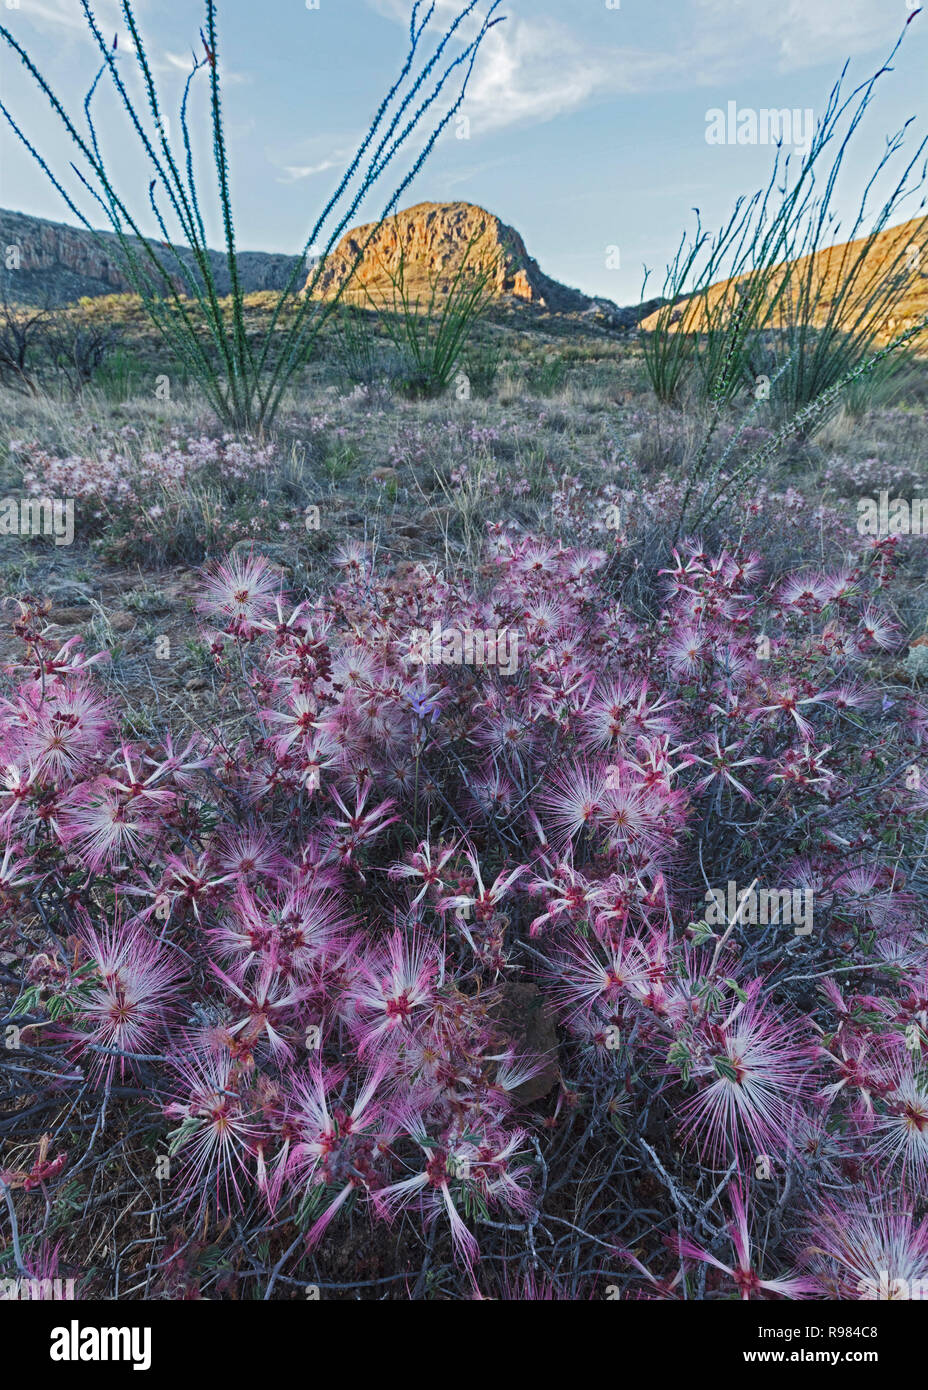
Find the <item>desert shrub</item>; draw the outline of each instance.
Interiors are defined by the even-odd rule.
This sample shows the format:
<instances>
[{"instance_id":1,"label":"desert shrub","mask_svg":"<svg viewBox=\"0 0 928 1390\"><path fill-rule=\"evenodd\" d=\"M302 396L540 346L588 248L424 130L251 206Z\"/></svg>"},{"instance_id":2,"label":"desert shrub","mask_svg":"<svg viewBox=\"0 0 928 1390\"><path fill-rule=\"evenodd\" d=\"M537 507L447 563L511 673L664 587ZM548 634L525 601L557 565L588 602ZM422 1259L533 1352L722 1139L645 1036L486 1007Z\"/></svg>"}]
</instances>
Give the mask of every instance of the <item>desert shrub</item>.
<instances>
[{"instance_id":1,"label":"desert shrub","mask_svg":"<svg viewBox=\"0 0 928 1390\"><path fill-rule=\"evenodd\" d=\"M343 382L351 386L360 386L370 389L396 375L398 371L395 359L387 355L377 330L378 317L357 305L343 303L332 322L332 347L334 359Z\"/></svg>"},{"instance_id":2,"label":"desert shrub","mask_svg":"<svg viewBox=\"0 0 928 1390\"><path fill-rule=\"evenodd\" d=\"M472 342L468 345L462 356L462 365L472 391L479 398L490 398L494 393L504 358L503 344L501 338L490 338Z\"/></svg>"},{"instance_id":3,"label":"desert shrub","mask_svg":"<svg viewBox=\"0 0 928 1390\"><path fill-rule=\"evenodd\" d=\"M33 396L39 394L36 376L51 312L47 307L15 305L4 293L0 301L0 381Z\"/></svg>"},{"instance_id":4,"label":"desert shrub","mask_svg":"<svg viewBox=\"0 0 928 1390\"><path fill-rule=\"evenodd\" d=\"M395 351L395 384L412 401L441 397L455 381L473 328L494 298L495 265L477 263L473 257L477 233L464 248L455 272L447 279L435 270L424 287L411 280L403 245L395 268L384 264L382 270L389 288L384 295L377 296L365 287L366 297Z\"/></svg>"},{"instance_id":5,"label":"desert shrub","mask_svg":"<svg viewBox=\"0 0 928 1390\"><path fill-rule=\"evenodd\" d=\"M78 316L60 314L52 319L46 339L45 347L50 367L73 395L79 395L107 366L118 336L112 327L93 320L85 320Z\"/></svg>"},{"instance_id":6,"label":"desert shrub","mask_svg":"<svg viewBox=\"0 0 928 1390\"><path fill-rule=\"evenodd\" d=\"M563 389L568 375L568 364L560 354L549 354L539 363L530 367L526 379L527 387L532 394L543 397L555 395Z\"/></svg>"},{"instance_id":7,"label":"desert shrub","mask_svg":"<svg viewBox=\"0 0 928 1390\"><path fill-rule=\"evenodd\" d=\"M101 391L107 399L119 402L124 402L130 400L139 393L140 385L151 376L145 363L138 355L121 347L117 347L104 361L98 364L92 375L93 385Z\"/></svg>"},{"instance_id":8,"label":"desert shrub","mask_svg":"<svg viewBox=\"0 0 928 1390\"><path fill-rule=\"evenodd\" d=\"M342 548L340 583L293 606L265 561L238 555L208 570L199 600L219 701L203 707L199 732L134 737L131 712L104 696L102 666L46 632L41 603L24 597L13 626L22 646L0 707L3 945L15 962L7 1019L43 1076L11 1072L10 1097L29 1112L0 1122L17 1130L17 1159L3 1180L16 1199L29 1260L42 1255L44 1195L61 1189L86 1140L39 1141L63 1104L95 1127L119 1111L119 1151L170 1154L158 1202L176 1230L150 1262L149 1291L164 1298L222 1288L222 1272L196 1262L210 1212L232 1219L258 1294L271 1295L284 1267L317 1273L327 1237L349 1219L429 1232L429 1262L445 1291L500 1288L499 1261L525 1296L581 1297L590 1279L607 1278L631 1297L833 1297L852 1280L926 1269L928 1246L918 1207L926 1173L925 925L920 850L928 804L916 778L928 712L910 692L884 693L898 634L882 599L897 562L895 542L881 540L835 567L765 578L762 558L739 542L713 553L690 541L651 578L658 604L617 599L607 554L492 527L479 588L420 564L381 574L360 544ZM557 1022L542 1056L528 1042L527 1001ZM789 888L786 906L761 921L743 890ZM873 1231L864 1268L854 1260L856 1230ZM279 1259L268 1256L270 1232L283 1233ZM787 914L798 891L802 924Z\"/></svg>"},{"instance_id":9,"label":"desert shrub","mask_svg":"<svg viewBox=\"0 0 928 1390\"><path fill-rule=\"evenodd\" d=\"M77 539L91 542L111 561L157 564L202 561L207 555L225 551L235 543L263 537L265 541L306 528L306 508L315 504L309 484L300 477L291 477L273 442L262 444L250 439L175 436L167 447L147 448L131 426L98 444L94 453L59 457L34 443L18 442L14 453L27 495L74 498Z\"/></svg>"}]
</instances>

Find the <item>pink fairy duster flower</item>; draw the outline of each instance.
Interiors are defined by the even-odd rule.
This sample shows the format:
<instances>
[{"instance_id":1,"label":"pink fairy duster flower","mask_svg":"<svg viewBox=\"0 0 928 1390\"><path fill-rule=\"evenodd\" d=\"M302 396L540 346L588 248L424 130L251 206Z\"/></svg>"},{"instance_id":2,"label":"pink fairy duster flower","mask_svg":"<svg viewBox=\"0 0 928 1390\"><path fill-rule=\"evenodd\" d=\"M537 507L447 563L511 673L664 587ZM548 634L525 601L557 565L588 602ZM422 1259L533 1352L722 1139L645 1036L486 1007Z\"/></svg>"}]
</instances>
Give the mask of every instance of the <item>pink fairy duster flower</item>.
<instances>
[{"instance_id":1,"label":"pink fairy duster flower","mask_svg":"<svg viewBox=\"0 0 928 1390\"><path fill-rule=\"evenodd\" d=\"M689 751L691 744L682 744L671 748L671 736L665 733L658 736L637 735L635 741L636 757L631 757L627 752L619 766L629 769L640 778L647 788L656 787L662 790L669 790L675 777L695 761ZM681 755L680 763L674 766L672 758ZM614 772L610 780L614 780Z\"/></svg>"},{"instance_id":2,"label":"pink fairy duster flower","mask_svg":"<svg viewBox=\"0 0 928 1390\"><path fill-rule=\"evenodd\" d=\"M691 1075L701 1089L683 1105L681 1111L686 1134L718 1160L726 1149L738 1153L744 1138L752 1145L752 1153L780 1152L789 1146L791 1135L791 1114L797 1095L804 1092L810 1061L806 1050L794 1044L795 1026L772 1019L765 1011L755 987L721 1025L710 1027L693 1060Z\"/></svg>"},{"instance_id":3,"label":"pink fairy duster flower","mask_svg":"<svg viewBox=\"0 0 928 1390\"><path fill-rule=\"evenodd\" d=\"M466 804L484 818L508 818L519 800L519 796L515 783L499 766L493 766L467 776Z\"/></svg>"},{"instance_id":4,"label":"pink fairy duster flower","mask_svg":"<svg viewBox=\"0 0 928 1390\"><path fill-rule=\"evenodd\" d=\"M490 756L505 760L507 767L523 772L530 767L537 742L537 735L530 720L511 710L491 710L473 735L473 741L486 749Z\"/></svg>"},{"instance_id":5,"label":"pink fairy duster flower","mask_svg":"<svg viewBox=\"0 0 928 1390\"><path fill-rule=\"evenodd\" d=\"M833 886L838 898L841 914L864 922L870 927L884 930L896 924L900 915L910 913L915 905L914 899L894 884L893 876L880 863L868 862L844 870L834 878Z\"/></svg>"},{"instance_id":6,"label":"pink fairy duster flower","mask_svg":"<svg viewBox=\"0 0 928 1390\"><path fill-rule=\"evenodd\" d=\"M295 746L316 737L316 722L319 716L319 701L313 694L295 689L285 695L286 709L266 709L261 711L261 718L266 723L283 725L282 731L272 740L275 752L285 753Z\"/></svg>"},{"instance_id":7,"label":"pink fairy duster flower","mask_svg":"<svg viewBox=\"0 0 928 1390\"><path fill-rule=\"evenodd\" d=\"M600 902L600 891L597 885L590 884L568 859L553 862L542 854L536 862L539 867L526 889L531 895L543 897L546 911L533 919L530 925L530 936L536 937L547 923L554 923L564 917L574 923L584 921Z\"/></svg>"},{"instance_id":8,"label":"pink fairy duster flower","mask_svg":"<svg viewBox=\"0 0 928 1390\"><path fill-rule=\"evenodd\" d=\"M392 880L412 880L412 886L421 881L421 886L409 907L416 907L428 893L440 896L445 887L441 872L458 851L457 844L433 847L428 840L423 840L409 856L407 862L392 864L387 873Z\"/></svg>"},{"instance_id":9,"label":"pink fairy duster flower","mask_svg":"<svg viewBox=\"0 0 928 1390\"><path fill-rule=\"evenodd\" d=\"M11 670L33 670L37 680L44 674L46 680L58 680L67 676L84 675L92 665L109 661L111 656L106 652L100 652L88 658L82 650L82 639L78 634L65 642L54 655L35 655L30 663L13 663Z\"/></svg>"},{"instance_id":10,"label":"pink fairy duster flower","mask_svg":"<svg viewBox=\"0 0 928 1390\"><path fill-rule=\"evenodd\" d=\"M646 787L636 783L617 769L607 780L602 795L599 822L606 835L610 847L620 852L640 852L652 857L666 844L669 826L680 819L680 801L676 793L669 793L659 786Z\"/></svg>"},{"instance_id":11,"label":"pink fairy duster flower","mask_svg":"<svg viewBox=\"0 0 928 1390\"><path fill-rule=\"evenodd\" d=\"M822 693L817 697L820 702L827 702L833 705L837 710L869 709L877 702L875 692L849 682L845 682Z\"/></svg>"},{"instance_id":12,"label":"pink fairy duster flower","mask_svg":"<svg viewBox=\"0 0 928 1390\"><path fill-rule=\"evenodd\" d=\"M609 748L638 734L674 733L674 724L669 712L672 703L663 694L650 699L648 682L617 677L597 686L583 716L583 724L590 746L595 749Z\"/></svg>"},{"instance_id":13,"label":"pink fairy duster flower","mask_svg":"<svg viewBox=\"0 0 928 1390\"><path fill-rule=\"evenodd\" d=\"M671 1279L660 1279L651 1272L635 1255L631 1250L621 1249L616 1252L619 1258L626 1262L636 1269L641 1276L646 1279L654 1291L653 1297L663 1300L675 1300L681 1297L678 1289L684 1278L684 1269L679 1267Z\"/></svg>"},{"instance_id":14,"label":"pink fairy duster flower","mask_svg":"<svg viewBox=\"0 0 928 1390\"><path fill-rule=\"evenodd\" d=\"M568 950L551 968L554 984L554 994L568 1010L571 1018L601 1004L613 1009L627 993L640 995L646 988L647 976L642 970L642 959L636 956L625 939L607 942L586 939L578 933L569 944Z\"/></svg>"},{"instance_id":15,"label":"pink fairy duster flower","mask_svg":"<svg viewBox=\"0 0 928 1390\"><path fill-rule=\"evenodd\" d=\"M191 907L198 921L202 914L217 898L224 885L234 881L234 875L230 873L221 873L212 857L206 852L195 857L188 848L183 859L171 854L165 855L163 876L159 886L154 891L152 895L170 902L179 901Z\"/></svg>"},{"instance_id":16,"label":"pink fairy duster flower","mask_svg":"<svg viewBox=\"0 0 928 1390\"><path fill-rule=\"evenodd\" d=\"M498 1064L492 1086L492 1090L500 1092L507 1096L542 1073L547 1065L547 1059L542 1056L520 1056L510 1050L498 1057L487 1057L487 1061L496 1061Z\"/></svg>"},{"instance_id":17,"label":"pink fairy duster flower","mask_svg":"<svg viewBox=\"0 0 928 1390\"><path fill-rule=\"evenodd\" d=\"M25 716L20 747L22 754L42 772L57 782L68 781L87 769L103 750L110 728L110 721L104 706L85 684L70 684L60 687L51 687L44 697L26 694L20 706Z\"/></svg>"},{"instance_id":18,"label":"pink fairy duster flower","mask_svg":"<svg viewBox=\"0 0 928 1390\"><path fill-rule=\"evenodd\" d=\"M275 595L279 593L281 586L280 576L272 571L267 560L259 556L246 556L234 552L230 557L205 572L200 610L213 618L224 619L232 632L236 634L249 635L256 624L271 611Z\"/></svg>"},{"instance_id":19,"label":"pink fairy duster flower","mask_svg":"<svg viewBox=\"0 0 928 1390\"><path fill-rule=\"evenodd\" d=\"M22 843L8 839L0 844L3 853L0 862L0 904L11 899L16 890L25 887L29 884L37 881L38 875L27 871L33 867L33 860L24 854Z\"/></svg>"},{"instance_id":20,"label":"pink fairy duster flower","mask_svg":"<svg viewBox=\"0 0 928 1390\"><path fill-rule=\"evenodd\" d=\"M344 687L362 687L372 685L377 678L379 667L373 655L358 642L350 641L336 651L333 657L331 679L334 684Z\"/></svg>"},{"instance_id":21,"label":"pink fairy duster flower","mask_svg":"<svg viewBox=\"0 0 928 1390\"><path fill-rule=\"evenodd\" d=\"M928 1080L911 1054L896 1061L892 1089L886 1096L884 1113L875 1119L872 1152L877 1159L885 1159L889 1165L900 1163L902 1181L911 1183L916 1193L922 1190L928 1173Z\"/></svg>"},{"instance_id":22,"label":"pink fairy duster flower","mask_svg":"<svg viewBox=\"0 0 928 1390\"><path fill-rule=\"evenodd\" d=\"M0 825L5 825L7 834L11 833L12 823L24 814L27 803L40 787L41 773L34 763L30 762L23 766L16 762L8 762L0 771L0 807L8 798L8 803L0 816Z\"/></svg>"},{"instance_id":23,"label":"pink fairy duster flower","mask_svg":"<svg viewBox=\"0 0 928 1390\"><path fill-rule=\"evenodd\" d=\"M695 676L699 671L706 653L706 634L690 623L674 633L666 649L666 654L670 670L678 677L686 678Z\"/></svg>"},{"instance_id":24,"label":"pink fairy duster flower","mask_svg":"<svg viewBox=\"0 0 928 1390\"><path fill-rule=\"evenodd\" d=\"M125 795L110 788L105 778L76 786L62 802L59 833L63 843L93 872L114 865L125 855L140 857L149 850L160 829L155 808L147 808L140 799L127 799Z\"/></svg>"},{"instance_id":25,"label":"pink fairy duster flower","mask_svg":"<svg viewBox=\"0 0 928 1390\"><path fill-rule=\"evenodd\" d=\"M602 810L608 770L603 762L592 764L577 759L566 769L557 768L552 771L548 784L539 796L539 803L545 823L553 845L562 853L584 831L597 829Z\"/></svg>"},{"instance_id":26,"label":"pink fairy duster flower","mask_svg":"<svg viewBox=\"0 0 928 1390\"><path fill-rule=\"evenodd\" d=\"M928 1217L917 1225L910 1202L875 1185L868 1185L864 1193L839 1202L826 1195L812 1216L809 1242L803 1256L815 1273L818 1290L824 1297L842 1300L890 1301L928 1296Z\"/></svg>"},{"instance_id":27,"label":"pink fairy duster flower","mask_svg":"<svg viewBox=\"0 0 928 1390\"><path fill-rule=\"evenodd\" d=\"M258 824L235 829L228 827L221 830L217 838L215 849L219 867L229 873L240 883L246 884L260 879L277 880L286 866L287 861L279 845L267 827Z\"/></svg>"},{"instance_id":28,"label":"pink fairy duster flower","mask_svg":"<svg viewBox=\"0 0 928 1390\"><path fill-rule=\"evenodd\" d=\"M695 754L691 755L693 763L706 766L711 770L697 782L693 789L696 794L703 792L715 781L728 784L749 803L753 803L756 799L754 795L735 774L738 769L763 763L763 758L756 756L737 757L744 748L744 740L737 740L722 748L717 734L705 736L704 745L709 753L709 757L705 758Z\"/></svg>"},{"instance_id":29,"label":"pink fairy duster flower","mask_svg":"<svg viewBox=\"0 0 928 1390\"><path fill-rule=\"evenodd\" d=\"M887 614L883 613L872 605L867 605L861 614L858 626L858 645L860 650L865 652L876 646L880 650L892 650L899 644L899 626Z\"/></svg>"},{"instance_id":30,"label":"pink fairy duster flower","mask_svg":"<svg viewBox=\"0 0 928 1390\"><path fill-rule=\"evenodd\" d=\"M169 732L164 738L162 745L164 755L161 760L146 753L145 761L155 768L157 775L169 777L174 786L182 790L189 790L196 784L196 773L214 767L215 756L204 748L198 735L190 739L184 747L175 749L173 737Z\"/></svg>"},{"instance_id":31,"label":"pink fairy duster flower","mask_svg":"<svg viewBox=\"0 0 928 1390\"><path fill-rule=\"evenodd\" d=\"M98 779L99 784L121 794L126 803L137 797L155 807L162 816L176 801L176 794L170 787L158 787L157 784L165 774L163 768L158 766L146 777L141 769L133 766L132 758L139 755L129 746L123 743L119 750L120 757L113 767L113 774L104 774Z\"/></svg>"},{"instance_id":32,"label":"pink fairy duster flower","mask_svg":"<svg viewBox=\"0 0 928 1390\"><path fill-rule=\"evenodd\" d=\"M354 1192L379 1185L370 1161L374 1154L369 1138L381 1118L383 1106L376 1096L387 1068L386 1060L382 1059L358 1081L354 1103L350 1110L333 1095L342 1078L341 1073L326 1070L315 1060L310 1062L308 1080L297 1079L288 1108L288 1118L296 1139L286 1163L286 1177L306 1186L323 1185L340 1189L307 1234L307 1248L311 1249L318 1241L341 1207Z\"/></svg>"},{"instance_id":33,"label":"pink fairy duster flower","mask_svg":"<svg viewBox=\"0 0 928 1390\"><path fill-rule=\"evenodd\" d=\"M435 983L439 968L437 949L432 943L415 933L407 936L397 929L391 936L385 953L376 953L359 962L359 974L351 991L351 997L358 1011L359 1055L377 1043L389 1041L413 1029L426 1018L435 998Z\"/></svg>"},{"instance_id":34,"label":"pink fairy duster flower","mask_svg":"<svg viewBox=\"0 0 928 1390\"><path fill-rule=\"evenodd\" d=\"M415 1204L429 1221L443 1213L449 1221L453 1243L468 1269L480 1257L477 1242L461 1217L458 1205L499 1205L512 1212L523 1214L532 1208L533 1196L521 1183L529 1171L525 1166L512 1167L512 1161L523 1147L525 1134L523 1130L500 1131L490 1127L478 1134L459 1134L455 1128L437 1139L429 1135L421 1115L406 1109L398 1118L399 1127L416 1142L422 1152L421 1167L412 1175L380 1189L373 1196L377 1209L387 1215Z\"/></svg>"},{"instance_id":35,"label":"pink fairy duster flower","mask_svg":"<svg viewBox=\"0 0 928 1390\"><path fill-rule=\"evenodd\" d=\"M537 577L556 573L558 567L559 555L553 546L539 540L529 540L522 546L515 566L519 572Z\"/></svg>"},{"instance_id":36,"label":"pink fairy duster flower","mask_svg":"<svg viewBox=\"0 0 928 1390\"><path fill-rule=\"evenodd\" d=\"M469 1152L462 1146L458 1146L456 1168L461 1179L472 1178L486 1201L499 1205L510 1212L525 1216L534 1206L536 1201L529 1185L522 1185L530 1178L531 1170L526 1164L512 1167L512 1160L524 1151L527 1136L524 1129L519 1128L509 1131L483 1133ZM466 1156L467 1168L460 1160Z\"/></svg>"},{"instance_id":37,"label":"pink fairy duster flower","mask_svg":"<svg viewBox=\"0 0 928 1390\"><path fill-rule=\"evenodd\" d=\"M452 1184L457 1183L466 1190L467 1181L461 1182L462 1174L469 1178L474 1145L438 1144L429 1135L420 1116L406 1115L401 1122L402 1127L418 1144L422 1153L421 1167L410 1176L381 1188L374 1196L377 1210L388 1217L398 1210L414 1205L418 1207L427 1221L432 1221L441 1213L447 1217L454 1247L469 1270L479 1257L479 1248L475 1238L464 1222L452 1194Z\"/></svg>"},{"instance_id":38,"label":"pink fairy duster flower","mask_svg":"<svg viewBox=\"0 0 928 1390\"><path fill-rule=\"evenodd\" d=\"M733 1214L728 1230L735 1258L735 1264L729 1266L685 1237L669 1238L670 1246L683 1257L712 1265L732 1279L742 1300L746 1301L763 1291L793 1300L805 1298L818 1290L816 1284L808 1278L793 1276L782 1278L766 1279L755 1269L750 1230L744 1195L738 1181L731 1183L728 1192Z\"/></svg>"},{"instance_id":39,"label":"pink fairy duster flower","mask_svg":"<svg viewBox=\"0 0 928 1390\"><path fill-rule=\"evenodd\" d=\"M772 770L765 779L765 784L780 781L785 785L800 788L821 787L824 792L834 780L835 774L825 763L825 758L831 750L831 744L821 748L816 748L806 741L801 748L789 748L779 757L770 763Z\"/></svg>"},{"instance_id":40,"label":"pink fairy duster flower","mask_svg":"<svg viewBox=\"0 0 928 1390\"><path fill-rule=\"evenodd\" d=\"M795 686L788 684L778 689L770 691L768 695L771 703L753 709L747 714L750 720L759 719L763 716L787 715L793 719L802 738L806 743L814 740L814 730L812 724L800 711L801 706L819 703L821 696L801 697Z\"/></svg>"},{"instance_id":41,"label":"pink fairy duster flower","mask_svg":"<svg viewBox=\"0 0 928 1390\"><path fill-rule=\"evenodd\" d=\"M286 617L282 595L278 590L274 599L274 612L254 622L254 630L267 633L274 637L274 649L279 650L286 650L295 644L299 644L306 635L306 620L303 616L310 606L305 602L298 603Z\"/></svg>"},{"instance_id":42,"label":"pink fairy duster flower","mask_svg":"<svg viewBox=\"0 0 928 1390\"><path fill-rule=\"evenodd\" d=\"M305 997L306 989L295 983L280 969L273 949L265 958L254 964L253 968L240 970L240 982L232 978L210 960L209 967L239 1003L231 1005L232 1011L241 1015L228 1025L228 1034L250 1053L262 1038L266 1040L273 1057L287 1062L293 1055L293 1046L285 1035L295 1016L295 1010Z\"/></svg>"},{"instance_id":43,"label":"pink fairy duster flower","mask_svg":"<svg viewBox=\"0 0 928 1390\"><path fill-rule=\"evenodd\" d=\"M93 1045L121 1054L149 1053L177 1008L179 983L183 972L178 962L137 917L120 921L117 916L109 926L96 929L86 917L78 933L93 965L93 974L87 992L82 992L75 1018L81 1050ZM125 1075L127 1058L100 1054L95 1067L98 1077L111 1078L118 1062L120 1075Z\"/></svg>"},{"instance_id":44,"label":"pink fairy duster flower","mask_svg":"<svg viewBox=\"0 0 928 1390\"><path fill-rule=\"evenodd\" d=\"M451 911L458 912L462 910L473 911L478 922L485 922L492 918L513 885L529 869L523 864L512 869L500 871L490 888L485 887L479 862L473 851L468 851L466 856L475 880L474 891L441 898L436 906L439 912Z\"/></svg>"},{"instance_id":45,"label":"pink fairy duster flower","mask_svg":"<svg viewBox=\"0 0 928 1390\"><path fill-rule=\"evenodd\" d=\"M274 959L281 969L303 976L337 945L349 923L338 896L320 885L303 883L285 886L268 900L239 883L230 913L218 927L210 932L210 937L222 954L238 961L242 969L257 956Z\"/></svg>"},{"instance_id":46,"label":"pink fairy duster flower","mask_svg":"<svg viewBox=\"0 0 928 1390\"><path fill-rule=\"evenodd\" d=\"M873 1055L877 1047L876 1041L869 1037L842 1040L836 1036L833 1050L824 1046L816 1048L817 1054L833 1063L838 1070L838 1079L822 1088L820 1095L824 1100L831 1101L846 1087L856 1092L864 1115L872 1116L874 1099L886 1094L892 1084L885 1070L886 1057L880 1051Z\"/></svg>"},{"instance_id":47,"label":"pink fairy duster flower","mask_svg":"<svg viewBox=\"0 0 928 1390\"><path fill-rule=\"evenodd\" d=\"M238 1179L250 1179L246 1161L254 1152L262 1130L255 1124L242 1089L242 1080L228 1051L192 1051L190 1055L176 1054L169 1061L177 1074L176 1093L179 1097L165 1106L164 1115L179 1122L179 1128L170 1136L171 1152L179 1151L182 1156L182 1168L179 1176L181 1189L187 1197L199 1197L198 1206L201 1212L210 1195L229 1212L243 1203Z\"/></svg>"},{"instance_id":48,"label":"pink fairy duster flower","mask_svg":"<svg viewBox=\"0 0 928 1390\"><path fill-rule=\"evenodd\" d=\"M338 546L333 554L333 563L344 571L346 578L356 581L368 575L371 563L368 548L363 542L349 540Z\"/></svg>"},{"instance_id":49,"label":"pink fairy duster flower","mask_svg":"<svg viewBox=\"0 0 928 1390\"><path fill-rule=\"evenodd\" d=\"M342 863L356 865L356 853L365 844L373 840L399 819L398 815L390 814L395 803L391 800L385 800L368 810L367 803L373 790L373 784L367 779L357 791L354 812L349 810L336 788L330 788L329 793L342 813L343 819L331 816L326 817L326 823L330 830L333 847Z\"/></svg>"},{"instance_id":50,"label":"pink fairy duster flower","mask_svg":"<svg viewBox=\"0 0 928 1390\"><path fill-rule=\"evenodd\" d=\"M781 585L776 594L776 601L785 608L795 608L800 614L809 615L819 614L835 595L835 583L829 576L813 572L804 572L789 576Z\"/></svg>"}]
</instances>

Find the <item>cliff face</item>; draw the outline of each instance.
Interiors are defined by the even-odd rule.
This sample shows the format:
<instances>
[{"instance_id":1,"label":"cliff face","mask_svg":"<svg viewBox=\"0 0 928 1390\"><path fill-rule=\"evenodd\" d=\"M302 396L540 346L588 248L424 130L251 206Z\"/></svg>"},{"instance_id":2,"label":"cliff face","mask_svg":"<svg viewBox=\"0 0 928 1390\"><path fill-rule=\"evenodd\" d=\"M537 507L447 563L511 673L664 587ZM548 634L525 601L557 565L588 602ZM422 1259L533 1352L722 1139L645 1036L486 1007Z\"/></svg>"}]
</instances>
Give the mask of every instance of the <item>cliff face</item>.
<instances>
[{"instance_id":1,"label":"cliff face","mask_svg":"<svg viewBox=\"0 0 928 1390\"><path fill-rule=\"evenodd\" d=\"M99 241L87 230L15 212L0 210L0 261L3 287L11 299L29 303L66 304L82 297L131 292L133 287L123 271L120 244L114 233L100 232ZM239 267L245 291L283 289L295 263L295 257L259 252L245 252L239 254ZM231 288L224 255L212 250L210 255L220 294L227 294ZM173 257L165 253L163 263L180 289L181 283ZM9 269L10 247L18 248L19 268ZM184 264L193 265L191 251L181 247L178 252Z\"/></svg>"},{"instance_id":2,"label":"cliff face","mask_svg":"<svg viewBox=\"0 0 928 1390\"><path fill-rule=\"evenodd\" d=\"M386 221L375 233L345 297L362 303L368 300L392 302L392 278L397 276L402 261L407 290L427 296L433 283L445 290L467 256L467 266L492 272L491 287L496 299L510 298L558 312L584 312L592 301L580 292L568 288L547 277L528 253L521 236L496 216L472 204L424 202L400 212ZM314 291L315 297L328 298L344 284L374 225L368 223L346 233L328 259ZM313 277L311 272L304 288L309 291Z\"/></svg>"}]
</instances>

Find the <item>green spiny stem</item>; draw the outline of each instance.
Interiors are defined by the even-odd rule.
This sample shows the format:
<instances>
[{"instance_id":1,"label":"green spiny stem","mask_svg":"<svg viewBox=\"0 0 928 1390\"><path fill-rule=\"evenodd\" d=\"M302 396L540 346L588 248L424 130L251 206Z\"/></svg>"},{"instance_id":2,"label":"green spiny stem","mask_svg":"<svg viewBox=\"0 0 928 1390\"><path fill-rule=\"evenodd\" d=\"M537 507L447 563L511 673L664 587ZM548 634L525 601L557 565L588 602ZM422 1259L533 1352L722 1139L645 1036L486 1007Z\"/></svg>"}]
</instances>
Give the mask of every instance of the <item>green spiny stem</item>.
<instances>
[{"instance_id":1,"label":"green spiny stem","mask_svg":"<svg viewBox=\"0 0 928 1390\"><path fill-rule=\"evenodd\" d=\"M766 445L752 455L717 491L692 523L694 527L700 524L732 486L753 469L763 470L792 436L803 430L834 402L849 385L874 369L878 364L913 338L928 329L928 314L917 323L866 361L857 365L826 391L806 405L789 420Z\"/></svg>"}]
</instances>

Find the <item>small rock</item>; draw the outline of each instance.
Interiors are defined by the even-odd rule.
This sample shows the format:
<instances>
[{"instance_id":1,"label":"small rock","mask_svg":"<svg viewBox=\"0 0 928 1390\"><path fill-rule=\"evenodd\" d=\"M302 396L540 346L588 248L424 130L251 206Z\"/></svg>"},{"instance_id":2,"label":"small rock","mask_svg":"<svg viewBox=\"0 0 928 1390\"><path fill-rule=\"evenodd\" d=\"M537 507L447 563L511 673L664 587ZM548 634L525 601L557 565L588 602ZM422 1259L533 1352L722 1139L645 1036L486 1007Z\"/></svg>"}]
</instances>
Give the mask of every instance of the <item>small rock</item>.
<instances>
[{"instance_id":1,"label":"small rock","mask_svg":"<svg viewBox=\"0 0 928 1390\"><path fill-rule=\"evenodd\" d=\"M542 1057L545 1063L543 1070L515 1090L513 1094L524 1104L546 1096L558 1082L560 1075L558 1056L558 1037L555 1018L542 993L534 984L507 982L503 986L503 995L497 1016L519 1054Z\"/></svg>"},{"instance_id":2,"label":"small rock","mask_svg":"<svg viewBox=\"0 0 928 1390\"><path fill-rule=\"evenodd\" d=\"M919 641L912 644L903 664L903 668L908 678L924 680L928 678L928 644Z\"/></svg>"},{"instance_id":3,"label":"small rock","mask_svg":"<svg viewBox=\"0 0 928 1390\"><path fill-rule=\"evenodd\" d=\"M88 622L92 616L92 610L87 606L73 607L57 606L52 607L48 615L48 622L61 626L72 626Z\"/></svg>"},{"instance_id":4,"label":"small rock","mask_svg":"<svg viewBox=\"0 0 928 1390\"><path fill-rule=\"evenodd\" d=\"M73 580L49 580L47 587L48 595L53 595L61 604L76 605L85 605L90 602L91 590L88 586Z\"/></svg>"}]
</instances>

